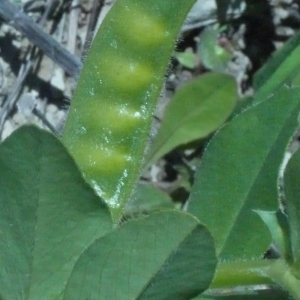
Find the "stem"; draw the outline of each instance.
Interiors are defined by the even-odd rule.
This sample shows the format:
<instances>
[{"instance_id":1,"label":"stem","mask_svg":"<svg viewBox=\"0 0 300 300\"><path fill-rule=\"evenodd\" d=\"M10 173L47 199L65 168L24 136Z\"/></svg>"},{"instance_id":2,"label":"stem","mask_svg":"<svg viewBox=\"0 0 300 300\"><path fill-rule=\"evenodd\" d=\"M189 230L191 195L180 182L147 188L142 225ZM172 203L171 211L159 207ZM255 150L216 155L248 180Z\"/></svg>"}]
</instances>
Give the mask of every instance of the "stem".
<instances>
[{"instance_id":1,"label":"stem","mask_svg":"<svg viewBox=\"0 0 300 300\"><path fill-rule=\"evenodd\" d=\"M300 300L300 280L293 275L291 268L283 259L277 259L275 260L262 260L244 261L220 263L218 267L212 283L210 287L211 289L220 288L227 288L241 286L268 284L273 284L275 283L279 285L284 289L292 296L294 300Z\"/></svg>"},{"instance_id":2,"label":"stem","mask_svg":"<svg viewBox=\"0 0 300 300\"><path fill-rule=\"evenodd\" d=\"M273 263L273 264L267 271L266 275L273 279L274 281L280 285L286 290L287 290L294 299L295 300L300 300L300 280L299 280L293 275L291 271L291 267L283 260L282 259L278 259L277 261Z\"/></svg>"},{"instance_id":3,"label":"stem","mask_svg":"<svg viewBox=\"0 0 300 300\"><path fill-rule=\"evenodd\" d=\"M263 284L274 284L273 280L268 277L265 273L265 269L270 267L274 262L273 260L255 260L251 261L247 261L227 262L219 264L214 278L210 288L226 288L238 286L258 285Z\"/></svg>"}]
</instances>

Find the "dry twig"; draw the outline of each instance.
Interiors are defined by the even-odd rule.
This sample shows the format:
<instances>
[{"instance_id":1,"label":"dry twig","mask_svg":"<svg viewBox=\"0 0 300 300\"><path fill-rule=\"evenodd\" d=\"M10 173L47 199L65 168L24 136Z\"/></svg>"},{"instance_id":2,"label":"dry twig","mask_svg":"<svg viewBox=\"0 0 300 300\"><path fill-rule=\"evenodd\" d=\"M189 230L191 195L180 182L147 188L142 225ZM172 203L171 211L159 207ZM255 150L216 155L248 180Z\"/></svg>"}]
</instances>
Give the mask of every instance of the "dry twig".
<instances>
[{"instance_id":1,"label":"dry twig","mask_svg":"<svg viewBox=\"0 0 300 300\"><path fill-rule=\"evenodd\" d=\"M7 0L0 0L0 17L8 23L17 30L24 34L36 47L40 49L51 59L56 63L61 66L64 70L72 76L76 76L83 65L79 59L64 48L54 39L50 35L43 31L41 27L37 24L17 7L17 6L11 3Z\"/></svg>"},{"instance_id":2,"label":"dry twig","mask_svg":"<svg viewBox=\"0 0 300 300\"><path fill-rule=\"evenodd\" d=\"M7 97L4 103L0 112L0 124L1 134L2 134L4 123L11 110L16 103L24 82L26 79L35 62L37 57L38 57L41 50L37 50L35 46L31 50L26 62L21 66L17 79L13 85L10 93ZM39 23L40 26L44 25L45 22L48 17L51 10L51 6L54 0L48 0L48 9L46 9ZM2 4L7 0L1 0L0 5L0 15L1 11ZM49 128L49 121L45 123ZM41 28L40 30L43 32ZM45 121L42 119L44 123Z\"/></svg>"}]
</instances>

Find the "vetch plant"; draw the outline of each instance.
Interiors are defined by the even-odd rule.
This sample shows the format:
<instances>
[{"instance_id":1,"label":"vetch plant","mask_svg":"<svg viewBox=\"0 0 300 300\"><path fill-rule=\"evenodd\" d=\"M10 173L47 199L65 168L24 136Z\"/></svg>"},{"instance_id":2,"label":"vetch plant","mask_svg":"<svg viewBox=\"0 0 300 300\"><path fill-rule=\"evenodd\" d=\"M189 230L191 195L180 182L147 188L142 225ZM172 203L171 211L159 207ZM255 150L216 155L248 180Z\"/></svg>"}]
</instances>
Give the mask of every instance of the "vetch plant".
<instances>
[{"instance_id":1,"label":"vetch plant","mask_svg":"<svg viewBox=\"0 0 300 300\"><path fill-rule=\"evenodd\" d=\"M124 207L130 196L131 191L140 173L155 106L162 88L163 80L179 29L189 9L194 1L174 1L166 5L165 1L157 1L149 3L137 1L124 1L114 6L109 18L102 25L86 60L71 106L63 137L64 143L84 173L86 178L98 193L109 205L114 219L118 220Z\"/></svg>"},{"instance_id":2,"label":"vetch plant","mask_svg":"<svg viewBox=\"0 0 300 300\"><path fill-rule=\"evenodd\" d=\"M236 98L233 79L221 74L208 74L183 87L168 108L159 133L151 146L147 147L154 110L163 85L164 76L181 24L194 1L122 0L114 5L100 29L84 65L71 106L65 130L61 139L32 126L26 126L18 130L0 146L0 300L27 299L100 299L178 300L199 299L290 299L300 299L299 227L300 191L297 183L300 170L299 151L290 159L284 174L284 190L279 192L279 173L286 150L297 128L300 108L299 88L291 86L270 90L271 97L261 98L260 86L252 99L248 99L245 110L237 109L225 125L219 128L233 110ZM142 168L181 144L206 137L219 127L217 133L210 139L197 170L186 212L173 209L161 194L148 190L156 199L164 198L150 215L121 223L121 219L134 209L134 198L144 194L138 189L134 190ZM272 87L273 82L284 84L287 77L275 77L268 71L263 79ZM275 259L264 257L272 242L280 256ZM256 288L263 283L270 287L263 292ZM177 114L179 108L183 116Z\"/></svg>"}]
</instances>

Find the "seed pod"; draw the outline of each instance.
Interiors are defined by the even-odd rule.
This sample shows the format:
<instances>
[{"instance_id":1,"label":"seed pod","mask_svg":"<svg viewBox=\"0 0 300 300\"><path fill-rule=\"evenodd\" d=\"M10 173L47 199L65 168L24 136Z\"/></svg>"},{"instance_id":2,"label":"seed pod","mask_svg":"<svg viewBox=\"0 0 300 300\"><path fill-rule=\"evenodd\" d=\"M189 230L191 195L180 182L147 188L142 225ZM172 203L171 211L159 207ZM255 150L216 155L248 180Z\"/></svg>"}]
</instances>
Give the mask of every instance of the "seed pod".
<instances>
[{"instance_id":1,"label":"seed pod","mask_svg":"<svg viewBox=\"0 0 300 300\"><path fill-rule=\"evenodd\" d=\"M111 209L113 220L118 221L129 198L140 172L154 112L170 57L181 25L184 19L195 0L122 0L115 3L98 31L84 65L71 105L62 140L82 171L86 179L94 188L97 193L107 202Z\"/></svg>"}]
</instances>

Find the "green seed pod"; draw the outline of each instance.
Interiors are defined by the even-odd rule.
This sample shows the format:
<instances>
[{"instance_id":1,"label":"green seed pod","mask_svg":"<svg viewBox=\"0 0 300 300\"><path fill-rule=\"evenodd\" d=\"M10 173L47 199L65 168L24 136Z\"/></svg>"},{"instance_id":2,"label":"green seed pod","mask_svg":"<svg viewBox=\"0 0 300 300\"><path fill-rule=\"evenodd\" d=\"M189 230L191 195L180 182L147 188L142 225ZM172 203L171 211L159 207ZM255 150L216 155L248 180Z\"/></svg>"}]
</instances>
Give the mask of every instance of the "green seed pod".
<instances>
[{"instance_id":1,"label":"green seed pod","mask_svg":"<svg viewBox=\"0 0 300 300\"><path fill-rule=\"evenodd\" d=\"M97 193L107 202L111 209L113 220L118 221L129 198L140 172L150 130L156 103L162 87L167 66L175 44L177 36L184 19L195 0L119 0L112 8L100 28L87 57L72 101L62 140L82 171L86 179L94 188Z\"/></svg>"}]
</instances>

